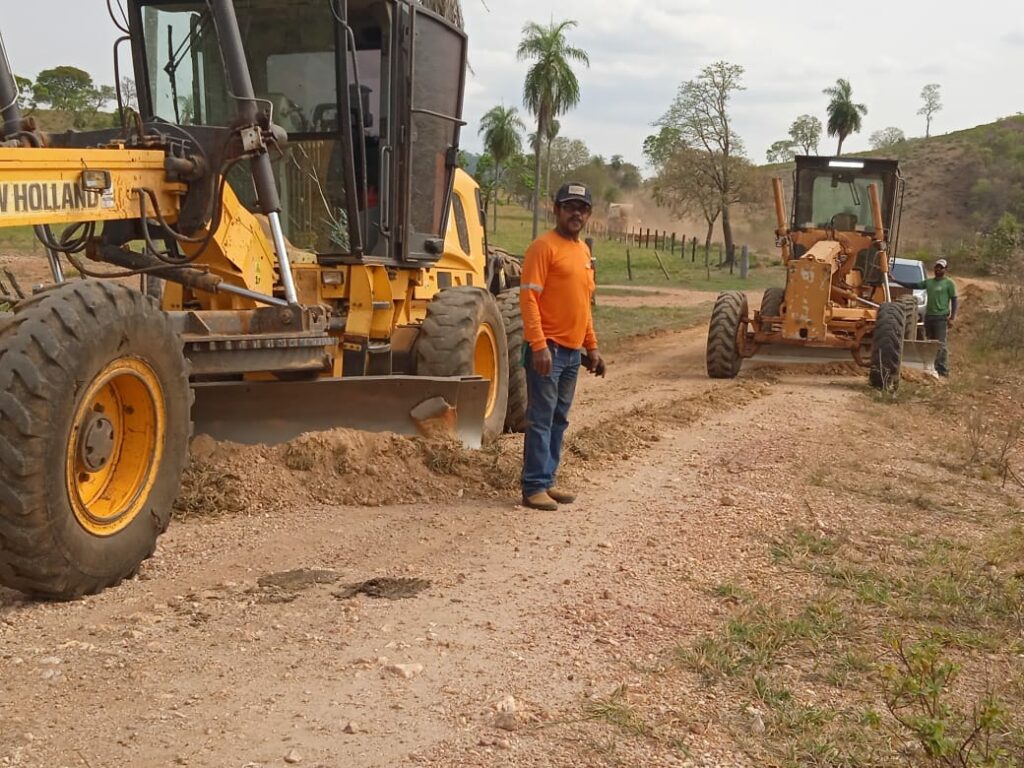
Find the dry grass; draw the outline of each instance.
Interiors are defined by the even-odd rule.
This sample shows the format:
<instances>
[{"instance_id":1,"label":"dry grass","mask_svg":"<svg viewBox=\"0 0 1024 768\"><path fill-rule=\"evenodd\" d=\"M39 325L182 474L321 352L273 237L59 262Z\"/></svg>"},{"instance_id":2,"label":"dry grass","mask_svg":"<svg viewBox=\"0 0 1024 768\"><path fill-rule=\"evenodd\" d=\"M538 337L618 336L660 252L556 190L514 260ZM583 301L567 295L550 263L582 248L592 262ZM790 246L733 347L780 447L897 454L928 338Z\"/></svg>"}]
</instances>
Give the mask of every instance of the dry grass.
<instances>
[{"instance_id":1,"label":"dry grass","mask_svg":"<svg viewBox=\"0 0 1024 768\"><path fill-rule=\"evenodd\" d=\"M647 670L644 694L670 702L674 690L702 690L701 717L726 732L756 766L918 766L929 768L1024 765L1024 493L1016 478L1024 419L1024 378L1016 368L978 362L969 352L970 338L954 339L955 378L949 383L904 387L896 398L874 399L864 385L851 389L849 419L873 428L836 433L815 448L814 463L785 487L820 519L813 525L795 518L762 543L766 565L755 577L743 571L707 590L716 605L717 626L665 650L661 667ZM605 708L621 732L628 732L618 699ZM659 726L659 737L686 737L686 733Z\"/></svg>"}]
</instances>

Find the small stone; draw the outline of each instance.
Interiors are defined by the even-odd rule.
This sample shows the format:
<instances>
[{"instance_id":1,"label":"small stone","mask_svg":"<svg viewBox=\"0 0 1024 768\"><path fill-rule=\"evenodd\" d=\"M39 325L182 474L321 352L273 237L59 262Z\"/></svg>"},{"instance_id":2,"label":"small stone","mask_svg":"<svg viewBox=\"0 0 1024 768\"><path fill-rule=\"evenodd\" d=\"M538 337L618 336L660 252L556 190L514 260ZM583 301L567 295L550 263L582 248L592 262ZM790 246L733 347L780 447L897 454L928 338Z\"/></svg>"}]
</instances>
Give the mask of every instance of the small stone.
<instances>
[{"instance_id":1,"label":"small stone","mask_svg":"<svg viewBox=\"0 0 1024 768\"><path fill-rule=\"evenodd\" d=\"M418 663L410 664L399 664L395 663L384 666L385 671L396 676L406 679L410 679L419 675L424 671L424 666Z\"/></svg>"},{"instance_id":2,"label":"small stone","mask_svg":"<svg viewBox=\"0 0 1024 768\"><path fill-rule=\"evenodd\" d=\"M752 706L748 706L746 712L751 720L751 732L759 734L764 733L766 728L764 723L762 714L760 710Z\"/></svg>"},{"instance_id":3,"label":"small stone","mask_svg":"<svg viewBox=\"0 0 1024 768\"><path fill-rule=\"evenodd\" d=\"M350 721L346 723L342 731L347 734L355 734L360 732L360 729L358 725L355 721Z\"/></svg>"},{"instance_id":4,"label":"small stone","mask_svg":"<svg viewBox=\"0 0 1024 768\"><path fill-rule=\"evenodd\" d=\"M62 659L58 657L54 656L48 656L50 657L45 657L40 660L40 663L44 665L59 665L62 663Z\"/></svg>"},{"instance_id":5,"label":"small stone","mask_svg":"<svg viewBox=\"0 0 1024 768\"><path fill-rule=\"evenodd\" d=\"M496 706L497 713L495 719L495 727L509 731L517 730L519 726L518 720L516 715L518 707L516 701L513 696L510 695L503 698Z\"/></svg>"},{"instance_id":6,"label":"small stone","mask_svg":"<svg viewBox=\"0 0 1024 768\"><path fill-rule=\"evenodd\" d=\"M734 498L727 495L723 495L719 500L719 505L727 507L735 506L736 502Z\"/></svg>"},{"instance_id":7,"label":"small stone","mask_svg":"<svg viewBox=\"0 0 1024 768\"><path fill-rule=\"evenodd\" d=\"M498 739L494 741L494 745L500 749L507 750L511 749L511 742L507 739Z\"/></svg>"},{"instance_id":8,"label":"small stone","mask_svg":"<svg viewBox=\"0 0 1024 768\"><path fill-rule=\"evenodd\" d=\"M296 764L301 763L303 758L300 753L296 749L292 748L284 757L284 761L289 764Z\"/></svg>"}]
</instances>

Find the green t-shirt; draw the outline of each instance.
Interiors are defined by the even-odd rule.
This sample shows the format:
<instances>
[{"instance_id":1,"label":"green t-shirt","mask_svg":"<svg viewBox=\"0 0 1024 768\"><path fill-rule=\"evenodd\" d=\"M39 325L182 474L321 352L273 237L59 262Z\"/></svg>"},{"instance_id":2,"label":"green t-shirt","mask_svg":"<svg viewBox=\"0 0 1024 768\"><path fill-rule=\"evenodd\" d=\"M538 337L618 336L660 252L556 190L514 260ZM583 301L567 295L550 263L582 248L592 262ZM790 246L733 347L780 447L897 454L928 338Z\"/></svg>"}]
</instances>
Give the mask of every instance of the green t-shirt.
<instances>
[{"instance_id":1,"label":"green t-shirt","mask_svg":"<svg viewBox=\"0 0 1024 768\"><path fill-rule=\"evenodd\" d=\"M954 282L948 277L940 278L927 278L921 285L927 293L926 316L949 316L951 299L957 296Z\"/></svg>"}]
</instances>

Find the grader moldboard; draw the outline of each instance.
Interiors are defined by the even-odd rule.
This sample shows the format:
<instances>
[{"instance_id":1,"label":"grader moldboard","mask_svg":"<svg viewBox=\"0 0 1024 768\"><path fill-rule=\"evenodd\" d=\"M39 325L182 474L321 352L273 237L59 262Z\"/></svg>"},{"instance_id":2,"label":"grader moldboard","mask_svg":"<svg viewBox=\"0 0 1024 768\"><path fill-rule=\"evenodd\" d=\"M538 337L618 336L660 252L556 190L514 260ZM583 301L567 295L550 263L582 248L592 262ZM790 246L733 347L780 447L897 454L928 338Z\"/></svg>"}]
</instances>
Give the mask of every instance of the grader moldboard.
<instances>
[{"instance_id":1,"label":"grader moldboard","mask_svg":"<svg viewBox=\"0 0 1024 768\"><path fill-rule=\"evenodd\" d=\"M513 366L522 335L517 296L498 257L488 257L478 186L456 167L466 60L466 37L455 24L409 0L246 0L128 0L124 17L111 16L130 48L138 94L138 111L119 102L120 129L49 135L19 111L15 81L0 39L0 227L33 227L46 252L54 281L0 313L0 584L34 595L65 600L119 583L151 555L170 518L193 431L242 442L282 442L304 431L342 426L435 434L440 429L474 447L523 422L525 381Z\"/></svg>"},{"instance_id":2,"label":"grader moldboard","mask_svg":"<svg viewBox=\"0 0 1024 768\"><path fill-rule=\"evenodd\" d=\"M937 343L916 340L917 305L911 291L891 285L888 277L897 246L903 187L896 160L797 156L794 180L792 221L787 223L781 178L773 180L778 242L786 270L786 287L766 289L759 309L750 315L745 294L738 291L722 292L713 308L706 350L707 372L713 378L735 378L745 357L785 363L853 361L868 368L870 385L891 392L898 389L902 367L932 368Z\"/></svg>"}]
</instances>

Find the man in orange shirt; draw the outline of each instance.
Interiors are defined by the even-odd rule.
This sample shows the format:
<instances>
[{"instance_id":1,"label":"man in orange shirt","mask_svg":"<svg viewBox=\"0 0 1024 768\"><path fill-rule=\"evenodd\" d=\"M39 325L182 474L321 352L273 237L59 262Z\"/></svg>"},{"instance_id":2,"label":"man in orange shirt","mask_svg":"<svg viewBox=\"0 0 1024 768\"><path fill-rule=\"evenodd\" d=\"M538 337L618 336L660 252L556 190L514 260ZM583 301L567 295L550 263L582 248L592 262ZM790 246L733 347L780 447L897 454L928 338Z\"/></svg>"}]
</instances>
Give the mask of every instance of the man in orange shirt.
<instances>
[{"instance_id":1,"label":"man in orange shirt","mask_svg":"<svg viewBox=\"0 0 1024 768\"><path fill-rule=\"evenodd\" d=\"M554 199L555 228L536 239L526 251L521 279L520 305L527 349L524 356L528 395L522 481L523 505L531 508L554 511L559 503L572 503L576 497L555 485L565 431L581 362L595 375L604 376L605 366L599 352L591 314L591 298L595 285L589 250L579 237L591 214L592 202L590 190L583 184L571 182L560 187Z\"/></svg>"}]
</instances>

